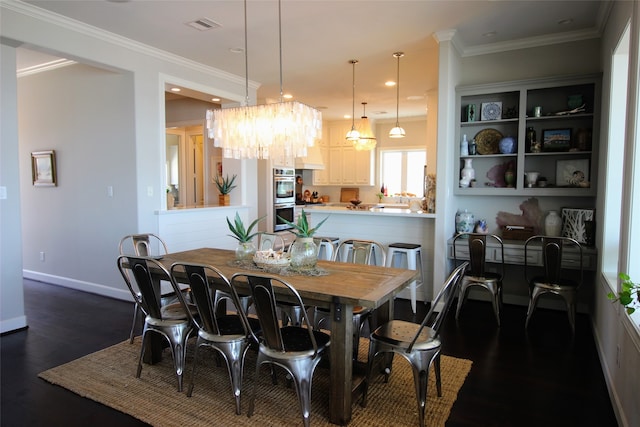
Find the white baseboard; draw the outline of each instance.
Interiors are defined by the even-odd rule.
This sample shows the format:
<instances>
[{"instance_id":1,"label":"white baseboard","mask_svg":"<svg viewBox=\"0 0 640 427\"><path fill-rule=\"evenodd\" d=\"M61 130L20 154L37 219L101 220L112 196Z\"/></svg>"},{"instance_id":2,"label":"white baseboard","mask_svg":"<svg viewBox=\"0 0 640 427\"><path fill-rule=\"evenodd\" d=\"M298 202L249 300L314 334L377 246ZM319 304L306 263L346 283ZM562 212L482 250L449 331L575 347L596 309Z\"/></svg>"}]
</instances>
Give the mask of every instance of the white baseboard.
<instances>
[{"instance_id":1,"label":"white baseboard","mask_svg":"<svg viewBox=\"0 0 640 427\"><path fill-rule=\"evenodd\" d=\"M127 289L118 289L100 284L73 279L27 270L23 270L23 277L29 279L52 284L78 290L104 296L127 301L133 301L131 294Z\"/></svg>"}]
</instances>

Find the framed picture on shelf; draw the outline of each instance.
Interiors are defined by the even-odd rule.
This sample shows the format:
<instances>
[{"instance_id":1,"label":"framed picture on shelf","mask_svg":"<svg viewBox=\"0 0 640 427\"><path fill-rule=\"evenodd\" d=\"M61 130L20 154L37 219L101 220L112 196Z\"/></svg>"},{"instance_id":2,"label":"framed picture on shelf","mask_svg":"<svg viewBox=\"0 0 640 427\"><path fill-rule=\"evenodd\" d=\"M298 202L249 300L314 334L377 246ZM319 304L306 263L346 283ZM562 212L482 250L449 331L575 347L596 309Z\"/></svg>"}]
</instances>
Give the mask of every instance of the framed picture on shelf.
<instances>
[{"instance_id":1,"label":"framed picture on shelf","mask_svg":"<svg viewBox=\"0 0 640 427\"><path fill-rule=\"evenodd\" d=\"M543 143L542 152L558 152L569 151L571 144L571 129L547 129L542 131L542 139Z\"/></svg>"},{"instance_id":2,"label":"framed picture on shelf","mask_svg":"<svg viewBox=\"0 0 640 427\"><path fill-rule=\"evenodd\" d=\"M37 151L31 153L32 173L32 181L34 186L57 186L55 150L48 150L46 151Z\"/></svg>"},{"instance_id":3,"label":"framed picture on shelf","mask_svg":"<svg viewBox=\"0 0 640 427\"><path fill-rule=\"evenodd\" d=\"M586 188L590 187L589 176L589 159L577 159L573 160L558 160L556 163L556 187L569 187Z\"/></svg>"},{"instance_id":4,"label":"framed picture on shelf","mask_svg":"<svg viewBox=\"0 0 640 427\"><path fill-rule=\"evenodd\" d=\"M481 121L494 120L500 120L502 117L502 102L489 102L485 103L481 103Z\"/></svg>"},{"instance_id":5,"label":"framed picture on shelf","mask_svg":"<svg viewBox=\"0 0 640 427\"><path fill-rule=\"evenodd\" d=\"M595 209L569 208L562 208L563 236L575 239L577 242L584 244L592 244L593 240L595 213Z\"/></svg>"}]
</instances>

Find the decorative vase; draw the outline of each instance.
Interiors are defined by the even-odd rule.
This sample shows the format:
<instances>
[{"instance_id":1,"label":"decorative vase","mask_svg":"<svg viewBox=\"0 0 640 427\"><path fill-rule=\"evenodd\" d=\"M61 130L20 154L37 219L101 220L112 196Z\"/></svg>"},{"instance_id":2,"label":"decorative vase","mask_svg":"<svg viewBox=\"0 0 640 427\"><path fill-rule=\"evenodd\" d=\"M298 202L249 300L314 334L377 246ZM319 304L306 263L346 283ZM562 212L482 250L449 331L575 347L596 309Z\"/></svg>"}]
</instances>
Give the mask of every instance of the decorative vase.
<instances>
[{"instance_id":1,"label":"decorative vase","mask_svg":"<svg viewBox=\"0 0 640 427\"><path fill-rule=\"evenodd\" d=\"M506 170L504 176L505 183L508 188L514 188L515 186L515 173L513 169L513 164L510 162L508 165Z\"/></svg>"},{"instance_id":2,"label":"decorative vase","mask_svg":"<svg viewBox=\"0 0 640 427\"><path fill-rule=\"evenodd\" d=\"M251 242L239 242L239 243L235 251L236 260L241 261L252 261L254 254L255 256L256 250L255 245Z\"/></svg>"},{"instance_id":3,"label":"decorative vase","mask_svg":"<svg viewBox=\"0 0 640 427\"><path fill-rule=\"evenodd\" d=\"M512 136L508 136L503 138L502 138L499 143L499 149L500 153L505 154L511 154L515 152L516 144L515 140Z\"/></svg>"},{"instance_id":4,"label":"decorative vase","mask_svg":"<svg viewBox=\"0 0 640 427\"><path fill-rule=\"evenodd\" d=\"M464 159L464 163L465 163L464 167L461 171L461 175L460 186L463 187L468 187L470 183L475 177L475 170L473 169L472 160L474 159Z\"/></svg>"},{"instance_id":5,"label":"decorative vase","mask_svg":"<svg viewBox=\"0 0 640 427\"><path fill-rule=\"evenodd\" d=\"M456 230L457 234L464 233L470 233L474 231L475 221L474 214L470 212L465 209L465 210L457 212L455 220Z\"/></svg>"},{"instance_id":6,"label":"decorative vase","mask_svg":"<svg viewBox=\"0 0 640 427\"><path fill-rule=\"evenodd\" d=\"M307 270L315 268L317 261L317 247L312 237L298 237L293 243L289 251L290 253L290 265L293 270Z\"/></svg>"},{"instance_id":7,"label":"decorative vase","mask_svg":"<svg viewBox=\"0 0 640 427\"><path fill-rule=\"evenodd\" d=\"M220 194L219 197L219 205L222 206L229 206L230 204L230 195L228 194Z\"/></svg>"},{"instance_id":8,"label":"decorative vase","mask_svg":"<svg viewBox=\"0 0 640 427\"><path fill-rule=\"evenodd\" d=\"M558 237L561 235L562 227L562 218L558 215L557 211L550 211L545 219L545 235L553 237Z\"/></svg>"}]
</instances>

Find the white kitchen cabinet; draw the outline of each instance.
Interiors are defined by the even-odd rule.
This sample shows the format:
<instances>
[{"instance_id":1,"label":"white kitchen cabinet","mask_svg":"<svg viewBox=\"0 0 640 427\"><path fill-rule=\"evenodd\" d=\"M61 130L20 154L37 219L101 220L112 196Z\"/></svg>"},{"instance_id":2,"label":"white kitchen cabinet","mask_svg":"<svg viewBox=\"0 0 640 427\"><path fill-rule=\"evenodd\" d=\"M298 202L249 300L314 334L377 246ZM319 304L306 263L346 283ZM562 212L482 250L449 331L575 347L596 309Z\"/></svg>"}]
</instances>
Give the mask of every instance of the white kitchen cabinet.
<instances>
[{"instance_id":1,"label":"white kitchen cabinet","mask_svg":"<svg viewBox=\"0 0 640 427\"><path fill-rule=\"evenodd\" d=\"M374 168L375 150L369 151L356 151L351 142L346 140L345 135L351 128L351 122L336 122L329 125L329 145L326 147L322 147L323 158L327 159L325 162L325 171L314 171L314 176L313 181L314 185L374 185Z\"/></svg>"}]
</instances>

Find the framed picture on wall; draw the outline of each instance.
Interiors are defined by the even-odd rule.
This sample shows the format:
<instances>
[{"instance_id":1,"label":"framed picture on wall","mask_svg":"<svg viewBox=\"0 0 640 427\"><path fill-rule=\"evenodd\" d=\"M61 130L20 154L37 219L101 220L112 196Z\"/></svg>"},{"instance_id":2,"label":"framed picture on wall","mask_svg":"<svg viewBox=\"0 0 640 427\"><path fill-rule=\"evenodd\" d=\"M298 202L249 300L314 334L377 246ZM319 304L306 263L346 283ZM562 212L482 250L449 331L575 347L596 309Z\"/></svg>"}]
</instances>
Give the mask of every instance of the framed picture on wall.
<instances>
[{"instance_id":1,"label":"framed picture on wall","mask_svg":"<svg viewBox=\"0 0 640 427\"><path fill-rule=\"evenodd\" d=\"M589 176L589 159L578 159L574 160L558 160L556 163L556 187L573 187L586 188L590 187Z\"/></svg>"},{"instance_id":2,"label":"framed picture on wall","mask_svg":"<svg viewBox=\"0 0 640 427\"><path fill-rule=\"evenodd\" d=\"M46 151L37 151L31 153L32 167L32 181L34 186L57 186L55 150L48 150Z\"/></svg>"}]
</instances>

